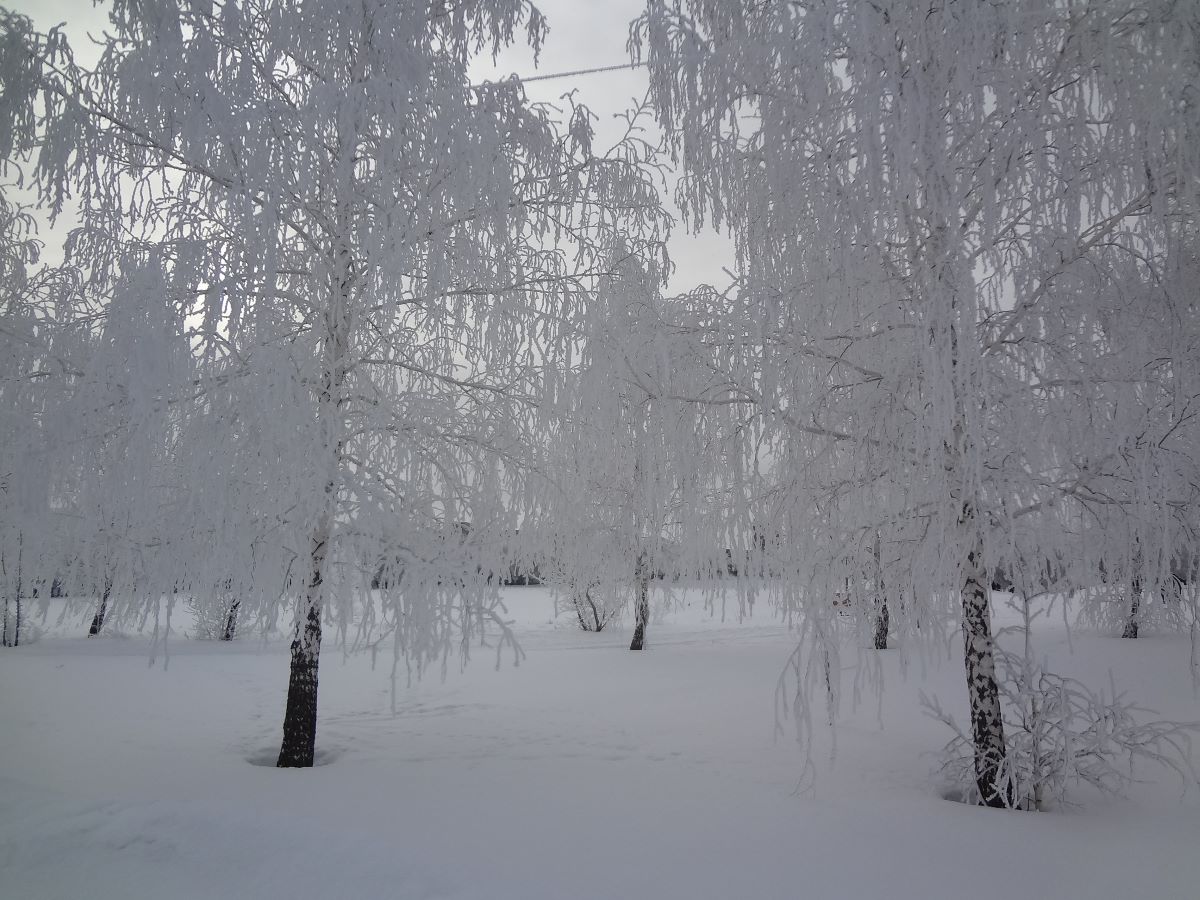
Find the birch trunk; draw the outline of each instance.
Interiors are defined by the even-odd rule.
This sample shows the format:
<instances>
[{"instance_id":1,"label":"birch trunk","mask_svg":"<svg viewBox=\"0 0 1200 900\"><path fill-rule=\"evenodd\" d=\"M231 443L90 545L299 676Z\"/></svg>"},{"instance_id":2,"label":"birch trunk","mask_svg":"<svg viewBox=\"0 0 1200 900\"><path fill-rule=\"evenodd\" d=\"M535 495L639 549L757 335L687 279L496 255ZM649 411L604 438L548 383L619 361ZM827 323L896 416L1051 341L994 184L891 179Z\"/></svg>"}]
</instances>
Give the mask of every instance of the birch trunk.
<instances>
[{"instance_id":1,"label":"birch trunk","mask_svg":"<svg viewBox=\"0 0 1200 900\"><path fill-rule=\"evenodd\" d=\"M1139 627L1140 609L1143 592L1143 586L1140 576L1135 576L1131 585L1131 598L1129 612L1122 633L1122 638L1129 639L1136 639L1139 635Z\"/></svg>"},{"instance_id":2,"label":"birch trunk","mask_svg":"<svg viewBox=\"0 0 1200 900\"><path fill-rule=\"evenodd\" d=\"M1140 610L1143 594L1143 582L1142 577L1143 559L1140 546L1135 552L1132 565L1133 571L1131 582L1131 596L1129 612L1125 622L1122 634L1122 639L1136 639L1139 635L1139 626Z\"/></svg>"},{"instance_id":3,"label":"birch trunk","mask_svg":"<svg viewBox=\"0 0 1200 900\"><path fill-rule=\"evenodd\" d=\"M649 571L644 554L639 556L635 568L635 628L633 638L630 646L630 650L640 650L644 649L645 635L649 617Z\"/></svg>"},{"instance_id":4,"label":"birch trunk","mask_svg":"<svg viewBox=\"0 0 1200 900\"><path fill-rule=\"evenodd\" d=\"M16 647L20 644L22 620L22 595L23 587L22 570L23 536L18 538L18 552L16 578L16 585L14 601L15 607L15 622L12 642L12 646Z\"/></svg>"},{"instance_id":5,"label":"birch trunk","mask_svg":"<svg viewBox=\"0 0 1200 900\"><path fill-rule=\"evenodd\" d=\"M988 807L1011 807L1013 800L1011 793L999 784L1006 753L1006 744L996 672L987 581L983 563L983 546L976 527L973 507L964 506L962 524L971 536L962 591L964 654L973 742L976 783L982 803Z\"/></svg>"},{"instance_id":6,"label":"birch trunk","mask_svg":"<svg viewBox=\"0 0 1200 900\"><path fill-rule=\"evenodd\" d=\"M314 764L316 727L319 658L322 634L322 595L332 516L324 514L314 537L310 557L310 574L304 602L304 615L296 622L296 633L291 646L291 661L281 749L277 762L277 767L310 767Z\"/></svg>"},{"instance_id":7,"label":"birch trunk","mask_svg":"<svg viewBox=\"0 0 1200 900\"><path fill-rule=\"evenodd\" d=\"M881 559L881 544L880 535L876 532L873 555L876 572L876 614L874 626L873 641L875 650L882 650L887 649L887 641L890 628L890 616L886 594L886 588Z\"/></svg>"},{"instance_id":8,"label":"birch trunk","mask_svg":"<svg viewBox=\"0 0 1200 900\"><path fill-rule=\"evenodd\" d=\"M325 330L324 339L325 365L317 400L317 427L322 431L328 455L329 477L324 486L324 504L311 538L308 582L292 645L288 693L278 767L310 767L314 764L321 629L329 551L336 527L344 445L343 388L348 369L349 338L355 276L351 245L352 214L347 203L340 203L335 227L338 237L331 264L330 303L324 317ZM354 141L344 136L337 151L348 196L353 173L352 164Z\"/></svg>"},{"instance_id":9,"label":"birch trunk","mask_svg":"<svg viewBox=\"0 0 1200 900\"><path fill-rule=\"evenodd\" d=\"M104 583L101 600L98 609L94 615L88 631L88 637L97 635L103 627L107 613L107 608L112 586L112 578L106 577Z\"/></svg>"},{"instance_id":10,"label":"birch trunk","mask_svg":"<svg viewBox=\"0 0 1200 900\"><path fill-rule=\"evenodd\" d=\"M345 315L337 309L329 314L330 329L327 350L330 364L324 377L318 404L319 425L326 429L331 445L331 475L325 486L325 503L312 536L309 558L309 578L292 645L288 693L278 767L310 767L314 764L319 660L321 644L321 623L329 548L336 523L342 446L339 423L341 386L345 375ZM349 266L340 287L349 289Z\"/></svg>"},{"instance_id":11,"label":"birch trunk","mask_svg":"<svg viewBox=\"0 0 1200 900\"><path fill-rule=\"evenodd\" d=\"M237 623L238 614L240 607L240 600L233 600L229 606L220 638L223 641L232 641L235 636Z\"/></svg>"},{"instance_id":12,"label":"birch trunk","mask_svg":"<svg viewBox=\"0 0 1200 900\"><path fill-rule=\"evenodd\" d=\"M3 624L0 630L0 645L15 647L19 646L20 638L22 611L22 589L21 558L22 546L19 538L18 545L15 585L15 590L10 590L7 583L5 584L4 597ZM11 635L10 632L10 592L12 596L15 615ZM7 575L2 563L0 563L0 576ZM4 581L8 582L5 576Z\"/></svg>"}]
</instances>

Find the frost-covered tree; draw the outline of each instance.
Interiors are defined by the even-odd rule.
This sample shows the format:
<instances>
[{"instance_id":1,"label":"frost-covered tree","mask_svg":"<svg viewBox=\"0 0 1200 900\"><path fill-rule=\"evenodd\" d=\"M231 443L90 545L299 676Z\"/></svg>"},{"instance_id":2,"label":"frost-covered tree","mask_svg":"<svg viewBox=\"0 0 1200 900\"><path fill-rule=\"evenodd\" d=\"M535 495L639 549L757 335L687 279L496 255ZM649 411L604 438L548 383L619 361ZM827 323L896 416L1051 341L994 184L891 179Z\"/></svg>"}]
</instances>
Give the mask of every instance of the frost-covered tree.
<instances>
[{"instance_id":1,"label":"frost-covered tree","mask_svg":"<svg viewBox=\"0 0 1200 900\"><path fill-rule=\"evenodd\" d=\"M1083 538L1041 512L1086 496L1093 477L1067 451L1083 444L1089 460L1107 460L1139 437L1076 418L1067 444L1053 413L1070 402L1108 402L1110 385L1094 338L1111 310L1131 309L1146 293L1121 290L1124 276L1161 291L1161 302L1143 309L1151 318L1195 308L1186 290L1165 287L1171 248L1197 207L1197 17L1190 5L1165 2L860 3L838 0L780 4L652 1L633 31L632 46L650 66L652 100L686 172L679 199L690 220L728 226L735 235L742 283L730 312L731 334L753 354L751 391L771 422L786 529L799 576L787 602L820 640L836 632L830 601L843 585L862 581L863 559L880 533L883 581L905 598L899 624L954 615L963 630L977 794L991 806L1011 802L998 778L1006 755L988 598L989 570L1019 546L1026 569L1065 556ZM1161 436L1195 458L1187 398L1176 397ZM1160 531L1145 530L1142 560L1166 552ZM1134 468L1128 475L1155 495L1152 470ZM1161 518L1183 512L1159 496L1148 501ZM1122 357L1131 370L1153 360Z\"/></svg>"},{"instance_id":2,"label":"frost-covered tree","mask_svg":"<svg viewBox=\"0 0 1200 900\"><path fill-rule=\"evenodd\" d=\"M594 159L586 110L577 110L564 133L512 83L471 86L465 70L473 52L496 51L523 32L536 51L547 27L538 9L522 1L234 0L115 2L99 60L91 69L77 64L62 33L35 34L22 19L6 13L2 63L6 89L0 132L13 156L27 157L44 205L57 211L70 193L85 221L70 249L99 291L112 291L136 260L152 260L162 285L141 289L143 309L171 309L190 350L187 372L131 386L168 411L172 432L152 435L149 456L175 441L169 489L137 505L167 524L158 539L141 538L150 521L104 523L135 582L109 602L157 609L159 592L229 585L243 597L239 613L271 615L280 598L294 599L296 622L280 766L309 766L314 758L318 664L324 625L333 624L346 642L392 641L398 666L424 667L496 627L507 636L482 558L497 555L516 518L510 499L521 496L519 412L546 391L545 371L556 362L561 326L610 256L606 238L618 216L651 239L625 238L632 253L651 250L661 219L656 192L637 153ZM360 603L380 566L388 572L379 602Z\"/></svg>"},{"instance_id":3,"label":"frost-covered tree","mask_svg":"<svg viewBox=\"0 0 1200 900\"><path fill-rule=\"evenodd\" d=\"M581 413L612 436L607 447L591 441L591 459L583 464L589 507L614 538L620 552L611 557L612 563L627 570L621 580L632 586L634 621L630 650L643 650L650 616L650 583L655 573L674 567L668 562L671 527L679 513L672 502L674 469L668 457L668 436L661 402L648 382L661 382L667 363L660 338L653 327L655 294L624 279L600 294L608 301L607 315L603 317L604 333L593 335L586 347L588 355L579 387Z\"/></svg>"},{"instance_id":4,"label":"frost-covered tree","mask_svg":"<svg viewBox=\"0 0 1200 900\"><path fill-rule=\"evenodd\" d=\"M2 643L15 646L22 641L28 619L28 602L35 596L46 600L55 574L61 573L66 560L53 554L63 522L51 513L54 500L62 495L52 476L70 438L55 429L72 394L91 338L89 311L83 303L76 274L68 267L45 265L41 260L42 247L31 211L6 192L16 186L9 184L0 189L0 438L0 590L4 598ZM0 178L17 174L11 169L0 165Z\"/></svg>"},{"instance_id":5,"label":"frost-covered tree","mask_svg":"<svg viewBox=\"0 0 1200 900\"><path fill-rule=\"evenodd\" d=\"M583 622L595 626L632 598L634 626L630 649L643 650L650 617L651 582L657 577L675 578L713 564L719 549L719 534L706 532L704 523L712 505L711 488L718 459L716 426L701 401L712 373L699 365L698 349L685 328L686 312L661 295L658 273L627 253L612 275L602 280L582 324L578 365L572 368L564 396L568 404L551 428L546 445L547 493L539 512L547 572L563 586Z\"/></svg>"},{"instance_id":6,"label":"frost-covered tree","mask_svg":"<svg viewBox=\"0 0 1200 900\"><path fill-rule=\"evenodd\" d=\"M1196 601L1181 591L1181 582L1189 580L1200 532L1200 461L1197 413L1200 402L1200 306L1194 298L1197 269L1193 224L1160 236L1156 243L1167 250L1117 271L1107 284L1095 286L1101 313L1080 316L1080 332L1089 336L1095 386L1089 394L1068 387L1049 412L1064 430L1058 443L1070 449L1062 455L1072 501L1067 508L1080 519L1072 530L1084 537L1076 557L1086 569L1078 580L1085 584L1096 583L1095 573L1102 570L1104 583L1086 615L1129 637L1137 637L1140 623L1179 626L1187 623L1184 600ZM1077 437L1089 434L1085 421L1108 438L1088 444Z\"/></svg>"},{"instance_id":7,"label":"frost-covered tree","mask_svg":"<svg viewBox=\"0 0 1200 900\"><path fill-rule=\"evenodd\" d=\"M0 460L0 501L3 505L3 530L0 534L0 590L3 594L3 609L0 627L0 646L18 646L21 642L24 585L22 575L24 533L20 519L28 511L23 481L27 471L28 455L37 442L36 412L28 396L35 380L32 369L36 366L36 311L30 308L29 265L37 259L39 247L30 234L32 222L28 214L0 195L0 301L3 305L2 330L4 361L0 376L0 421L5 433L15 436L5 442ZM28 334L17 331L23 324Z\"/></svg>"},{"instance_id":8,"label":"frost-covered tree","mask_svg":"<svg viewBox=\"0 0 1200 900\"><path fill-rule=\"evenodd\" d=\"M186 564L170 560L164 548L174 528L172 503L182 487L177 466L179 409L178 398L193 372L181 314L171 300L164 269L151 260L126 260L115 279L101 321L55 433L71 432L64 460L77 487L61 495L59 515L70 523L65 531L74 565L65 573L73 595L95 597L89 635L100 634L112 614L132 625L163 592L172 592L185 583Z\"/></svg>"},{"instance_id":9,"label":"frost-covered tree","mask_svg":"<svg viewBox=\"0 0 1200 900\"><path fill-rule=\"evenodd\" d=\"M1155 762L1179 775L1184 792L1200 781L1191 762L1192 740L1199 727L1194 723L1149 719L1154 711L1141 708L1119 693L1110 680L1109 690L1094 690L1079 681L1050 672L1034 653L1033 620L1053 612L1054 602L1031 607L1029 585L1018 586L1017 595L1010 601L1021 613L1021 624L1008 628L1023 640L1023 654L1004 648L996 650L1008 747L1000 776L1014 807L1036 810L1068 803L1070 793L1083 783L1109 794L1121 795L1134 780L1135 767ZM929 711L955 733L943 751L943 769L967 801L979 800L971 740L936 701L922 698Z\"/></svg>"}]
</instances>

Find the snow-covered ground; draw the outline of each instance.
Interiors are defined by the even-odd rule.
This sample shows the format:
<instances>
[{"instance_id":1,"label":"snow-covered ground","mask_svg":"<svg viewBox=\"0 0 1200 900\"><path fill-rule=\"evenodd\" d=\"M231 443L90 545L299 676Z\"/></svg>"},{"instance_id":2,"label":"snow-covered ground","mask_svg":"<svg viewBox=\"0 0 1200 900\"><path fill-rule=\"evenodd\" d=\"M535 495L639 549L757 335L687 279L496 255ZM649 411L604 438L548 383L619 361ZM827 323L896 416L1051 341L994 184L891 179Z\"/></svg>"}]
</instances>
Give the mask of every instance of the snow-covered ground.
<instances>
[{"instance_id":1,"label":"snow-covered ground","mask_svg":"<svg viewBox=\"0 0 1200 900\"><path fill-rule=\"evenodd\" d=\"M518 668L478 652L469 667L400 687L396 715L391 714L387 665L327 650L322 667L318 751L325 764L309 772L271 768L277 748L287 674L286 639L244 638L231 644L176 639L167 667L148 667L148 638L84 638L84 623L75 619L26 647L0 651L0 897L10 900L45 898L556 898L1180 898L1200 898L1200 798L1181 797L1178 778L1151 770L1126 800L1083 796L1079 807L1040 814L981 810L942 799L933 754L949 736L919 709L918 692L934 693L959 715L964 708L961 662L918 661L901 678L894 650L883 656L887 682L882 708L870 698L843 713L833 764L823 738L816 785L797 793L800 759L790 731L775 738L774 684L794 642L765 611L746 622L720 621L695 600L654 623L647 652L629 653L626 628L588 635L554 613L546 590L514 588L506 596L527 656ZM1191 687L1186 638L1151 635L1133 642L1076 631L1048 624L1037 640L1055 668L1101 686L1112 675L1129 694L1169 718L1200 720L1200 702Z\"/></svg>"}]
</instances>

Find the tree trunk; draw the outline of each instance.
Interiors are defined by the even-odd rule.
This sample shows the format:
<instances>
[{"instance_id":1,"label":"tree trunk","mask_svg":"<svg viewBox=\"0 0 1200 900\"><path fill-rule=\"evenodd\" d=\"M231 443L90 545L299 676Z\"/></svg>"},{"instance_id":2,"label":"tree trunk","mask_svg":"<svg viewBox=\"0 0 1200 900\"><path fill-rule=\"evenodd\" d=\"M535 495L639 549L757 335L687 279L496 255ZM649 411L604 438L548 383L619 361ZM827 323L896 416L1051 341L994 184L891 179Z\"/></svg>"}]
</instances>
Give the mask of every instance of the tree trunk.
<instances>
[{"instance_id":1,"label":"tree trunk","mask_svg":"<svg viewBox=\"0 0 1200 900\"><path fill-rule=\"evenodd\" d=\"M635 599L635 628L633 638L630 646L630 650L640 650L644 649L645 634L649 616L649 578L648 569L644 557L640 556L635 567L636 594Z\"/></svg>"},{"instance_id":2,"label":"tree trunk","mask_svg":"<svg viewBox=\"0 0 1200 900\"><path fill-rule=\"evenodd\" d=\"M311 541L309 582L291 648L289 684L278 767L311 767L314 763L317 716L318 674L322 629L324 587L329 546L335 532L343 462L345 421L343 388L349 367L350 339L358 281L353 251L356 149L358 138L354 118L341 116L334 157L340 180L339 195L332 230L328 304L323 313L323 373L317 391L317 425L323 432L329 470L324 489L324 506L318 516ZM363 47L361 43L351 62L350 82L357 85L365 76Z\"/></svg>"},{"instance_id":3,"label":"tree trunk","mask_svg":"<svg viewBox=\"0 0 1200 900\"><path fill-rule=\"evenodd\" d=\"M318 422L327 430L330 476L324 487L324 507L315 526L311 542L309 581L291 649L289 684L283 727L283 736L277 767L311 767L314 763L316 728L319 660L322 632L323 597L328 549L335 525L342 449L340 410L342 403L340 395L345 372L347 322L345 318L350 276L349 264L343 259L344 266L338 288L338 304L328 314L326 347L327 361L321 389L318 396Z\"/></svg>"},{"instance_id":4,"label":"tree trunk","mask_svg":"<svg viewBox=\"0 0 1200 900\"><path fill-rule=\"evenodd\" d=\"M22 568L23 542L23 534L18 537L18 550L15 598L15 622L12 647L19 646L21 636L22 614L22 593L23 589Z\"/></svg>"},{"instance_id":5,"label":"tree trunk","mask_svg":"<svg viewBox=\"0 0 1200 900\"><path fill-rule=\"evenodd\" d=\"M1122 638L1129 639L1136 639L1139 635L1139 617L1143 591L1143 584L1139 573L1133 578L1131 586L1131 599L1129 611L1122 634Z\"/></svg>"},{"instance_id":6,"label":"tree trunk","mask_svg":"<svg viewBox=\"0 0 1200 900\"><path fill-rule=\"evenodd\" d=\"M296 624L296 634L292 643L288 693L283 726L283 736L277 767L311 767L314 763L317 713L319 656L321 644L324 584L328 549L335 527L343 449L343 403L342 390L347 369L352 293L355 280L350 243L351 219L348 207L343 202L338 211L330 308L325 313L324 370L317 398L317 423L324 430L329 467L329 478L324 487L324 505L313 532L310 555L310 576L301 615ZM353 182L352 162L353 142L339 141L339 158L347 185Z\"/></svg>"},{"instance_id":7,"label":"tree trunk","mask_svg":"<svg viewBox=\"0 0 1200 900\"><path fill-rule=\"evenodd\" d=\"M99 634L105 622L107 611L107 606L109 599L112 586L112 579L109 577L105 577L101 600L98 609L94 615L88 631L89 637Z\"/></svg>"},{"instance_id":8,"label":"tree trunk","mask_svg":"<svg viewBox=\"0 0 1200 900\"><path fill-rule=\"evenodd\" d=\"M1142 577L1144 560L1139 540L1135 539L1132 566L1130 609L1123 629L1122 638L1129 639L1137 639L1139 632L1139 622L1140 610L1143 594L1143 582Z\"/></svg>"},{"instance_id":9,"label":"tree trunk","mask_svg":"<svg viewBox=\"0 0 1200 900\"><path fill-rule=\"evenodd\" d=\"M1001 770L1007 754L998 684L996 677L993 640L985 571L982 564L982 541L976 536L968 556L962 596L965 664L970 708L976 782L982 802L985 806L1001 808L1013 806L1012 790L1000 786ZM968 509L965 514L968 525L974 526L973 517Z\"/></svg>"},{"instance_id":10,"label":"tree trunk","mask_svg":"<svg viewBox=\"0 0 1200 900\"><path fill-rule=\"evenodd\" d=\"M887 649L887 641L890 628L890 616L886 596L886 586L884 581L881 560L881 545L880 536L876 532L874 548L874 560L876 571L876 616L874 626L873 642L875 650L882 650Z\"/></svg>"},{"instance_id":11,"label":"tree trunk","mask_svg":"<svg viewBox=\"0 0 1200 900\"><path fill-rule=\"evenodd\" d=\"M283 736L277 767L312 767L314 763L317 714L318 673L322 630L322 591L330 521L322 521L314 538L310 557L311 569L309 584L306 592L304 614L297 620L295 637L292 643L289 682L283 727Z\"/></svg>"},{"instance_id":12,"label":"tree trunk","mask_svg":"<svg viewBox=\"0 0 1200 900\"><path fill-rule=\"evenodd\" d=\"M10 635L10 616L9 611L10 603L9 590L5 590L2 632L0 630L0 645L15 647L19 646L21 633L22 615L22 577L21 566L22 540L19 536L16 570L15 588L12 599L14 611L13 626Z\"/></svg>"},{"instance_id":13,"label":"tree trunk","mask_svg":"<svg viewBox=\"0 0 1200 900\"><path fill-rule=\"evenodd\" d=\"M873 639L875 650L884 650L888 648L888 636L890 628L890 615L886 598L881 596L876 616Z\"/></svg>"},{"instance_id":14,"label":"tree trunk","mask_svg":"<svg viewBox=\"0 0 1200 900\"><path fill-rule=\"evenodd\" d=\"M240 600L235 599L229 606L225 620L220 640L225 641L230 641L234 638L236 631L237 619L240 606Z\"/></svg>"}]
</instances>

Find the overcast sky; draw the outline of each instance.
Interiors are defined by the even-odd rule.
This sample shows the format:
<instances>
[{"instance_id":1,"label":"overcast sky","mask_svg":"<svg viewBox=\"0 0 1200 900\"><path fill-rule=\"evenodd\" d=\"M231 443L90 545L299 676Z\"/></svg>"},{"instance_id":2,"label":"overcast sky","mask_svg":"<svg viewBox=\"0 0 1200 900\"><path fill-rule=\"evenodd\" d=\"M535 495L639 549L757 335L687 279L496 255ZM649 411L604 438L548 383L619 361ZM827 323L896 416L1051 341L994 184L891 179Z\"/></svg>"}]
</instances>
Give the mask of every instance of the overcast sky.
<instances>
[{"instance_id":1,"label":"overcast sky","mask_svg":"<svg viewBox=\"0 0 1200 900\"><path fill-rule=\"evenodd\" d=\"M529 48L515 46L503 53L494 67L489 58L479 60L473 70L473 77L493 79L515 73L521 76L552 74L630 62L626 46L630 22L643 10L646 0L541 0L537 4L549 20L550 32L536 68ZM575 89L577 100L587 105L598 117L596 128L599 141L618 139L623 122L614 122L614 115L629 108L645 96L648 80L644 69L629 69L581 76L532 82L525 87L529 98L536 101L557 102L565 92ZM709 231L696 236L687 235L679 223L669 248L677 269L669 287L671 291L682 291L705 281L722 286L729 281L722 268L732 268L732 251L725 237Z\"/></svg>"},{"instance_id":2,"label":"overcast sky","mask_svg":"<svg viewBox=\"0 0 1200 900\"><path fill-rule=\"evenodd\" d=\"M523 76L550 74L629 62L626 44L629 23L644 8L644 0L542 0L537 4L546 16L550 26L549 38L535 67L532 54L525 46L507 49L493 66L490 57L478 60L471 73L478 80L502 78L514 73ZM599 117L596 126L598 142L613 141L618 135L614 115L628 108L645 95L647 81L645 71L633 69L533 82L526 86L530 100L558 103L563 94L575 88L578 101L586 104ZM732 253L725 237L708 232L697 236L686 235L679 225L669 247L677 270L668 289L680 292L704 281L722 285L728 280L721 269L732 266ZM91 0L9 0L10 7L29 16L43 29L65 21L78 57L87 59L87 33L100 34L108 20L103 7L95 7Z\"/></svg>"}]
</instances>

